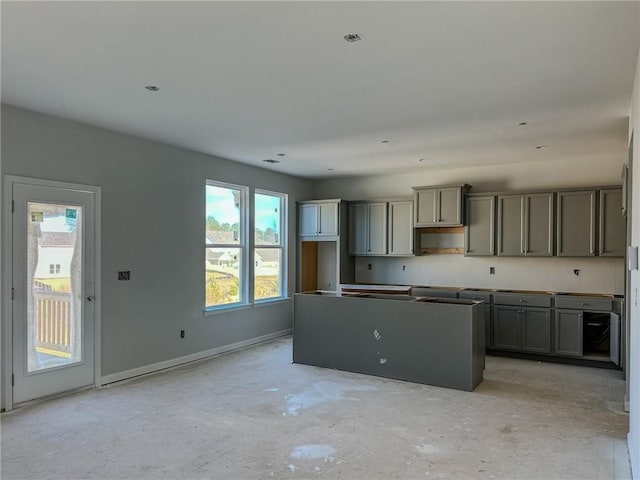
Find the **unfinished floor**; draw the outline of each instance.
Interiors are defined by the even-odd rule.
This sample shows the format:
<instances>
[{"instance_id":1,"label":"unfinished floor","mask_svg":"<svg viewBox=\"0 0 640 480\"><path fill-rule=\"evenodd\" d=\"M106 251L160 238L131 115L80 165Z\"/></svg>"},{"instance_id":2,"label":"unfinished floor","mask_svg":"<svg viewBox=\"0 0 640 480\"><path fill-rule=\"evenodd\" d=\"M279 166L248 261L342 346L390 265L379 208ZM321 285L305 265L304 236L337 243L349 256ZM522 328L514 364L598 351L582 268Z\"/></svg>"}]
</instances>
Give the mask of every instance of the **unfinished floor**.
<instances>
[{"instance_id":1,"label":"unfinished floor","mask_svg":"<svg viewBox=\"0 0 640 480\"><path fill-rule=\"evenodd\" d=\"M630 477L626 444L628 417L622 410L624 387L621 372L488 356L484 382L471 393L301 365L291 364L291 338L285 338L238 352L153 375L28 406L2 416L2 479L266 479L270 478L357 479L482 478L515 479L609 479Z\"/></svg>"}]
</instances>

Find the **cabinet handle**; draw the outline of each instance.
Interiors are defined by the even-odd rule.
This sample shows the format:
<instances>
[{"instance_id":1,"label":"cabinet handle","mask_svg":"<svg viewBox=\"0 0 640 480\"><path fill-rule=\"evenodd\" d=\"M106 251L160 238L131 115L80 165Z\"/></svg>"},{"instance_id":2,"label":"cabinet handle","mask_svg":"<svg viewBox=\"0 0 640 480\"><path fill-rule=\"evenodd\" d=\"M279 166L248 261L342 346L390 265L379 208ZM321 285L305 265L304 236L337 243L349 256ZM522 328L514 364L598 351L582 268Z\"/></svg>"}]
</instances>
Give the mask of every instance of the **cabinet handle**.
<instances>
[{"instance_id":1,"label":"cabinet handle","mask_svg":"<svg viewBox=\"0 0 640 480\"><path fill-rule=\"evenodd\" d=\"M519 302L522 303L526 303L526 301L522 299L520 299Z\"/></svg>"}]
</instances>

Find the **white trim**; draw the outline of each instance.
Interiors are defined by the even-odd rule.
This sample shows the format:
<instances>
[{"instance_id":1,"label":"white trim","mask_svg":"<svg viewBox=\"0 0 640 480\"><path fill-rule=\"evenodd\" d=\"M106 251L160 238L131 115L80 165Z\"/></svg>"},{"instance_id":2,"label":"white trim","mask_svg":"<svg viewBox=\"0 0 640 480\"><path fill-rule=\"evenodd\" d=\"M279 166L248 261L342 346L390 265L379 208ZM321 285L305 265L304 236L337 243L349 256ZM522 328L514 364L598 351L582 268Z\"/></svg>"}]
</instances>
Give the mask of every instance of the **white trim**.
<instances>
[{"instance_id":1,"label":"white trim","mask_svg":"<svg viewBox=\"0 0 640 480\"><path fill-rule=\"evenodd\" d=\"M292 333L292 329L286 329L226 345L184 356L116 373L102 376L101 383L103 385L157 372L207 358L232 352L247 347L252 346L277 338L288 335Z\"/></svg>"},{"instance_id":2,"label":"white trim","mask_svg":"<svg viewBox=\"0 0 640 480\"><path fill-rule=\"evenodd\" d=\"M71 190L90 193L94 194L94 241L95 245L94 256L94 295L96 299L94 315L94 386L100 386L101 372L101 258L101 187L97 186L11 175L5 175L3 184L4 190L4 202L2 230L2 255L4 270L2 293L4 299L11 299L12 270L10 266L12 254L12 201L14 184L22 184ZM1 386L4 398L4 408L7 412L13 408L13 389L11 383L11 379L13 367L12 332L12 302L4 301L0 326L3 355L0 361L4 375L4 382Z\"/></svg>"}]
</instances>

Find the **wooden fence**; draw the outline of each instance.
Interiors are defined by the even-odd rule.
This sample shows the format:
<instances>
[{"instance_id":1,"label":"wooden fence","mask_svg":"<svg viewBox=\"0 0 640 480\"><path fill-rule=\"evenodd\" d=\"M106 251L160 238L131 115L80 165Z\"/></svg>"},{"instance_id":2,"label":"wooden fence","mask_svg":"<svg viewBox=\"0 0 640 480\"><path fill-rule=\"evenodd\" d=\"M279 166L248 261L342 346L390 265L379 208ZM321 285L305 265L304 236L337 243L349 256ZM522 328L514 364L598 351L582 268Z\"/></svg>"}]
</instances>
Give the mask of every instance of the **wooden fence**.
<instances>
[{"instance_id":1,"label":"wooden fence","mask_svg":"<svg viewBox=\"0 0 640 480\"><path fill-rule=\"evenodd\" d=\"M51 354L67 357L71 355L72 330L71 321L71 305L69 293L61 292L40 291L36 290L34 294L36 302L36 340L35 345L38 350L47 349Z\"/></svg>"}]
</instances>

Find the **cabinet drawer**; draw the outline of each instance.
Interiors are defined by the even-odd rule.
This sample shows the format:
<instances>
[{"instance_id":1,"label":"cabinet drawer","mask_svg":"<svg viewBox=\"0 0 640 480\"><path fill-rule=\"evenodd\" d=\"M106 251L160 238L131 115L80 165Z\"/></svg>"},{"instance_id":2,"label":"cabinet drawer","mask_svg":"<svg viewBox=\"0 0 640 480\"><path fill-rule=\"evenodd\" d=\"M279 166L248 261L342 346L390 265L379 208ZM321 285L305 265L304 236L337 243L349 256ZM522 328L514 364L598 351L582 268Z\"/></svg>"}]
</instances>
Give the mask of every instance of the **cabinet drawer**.
<instances>
[{"instance_id":1,"label":"cabinet drawer","mask_svg":"<svg viewBox=\"0 0 640 480\"><path fill-rule=\"evenodd\" d=\"M582 296L578 297L572 296L557 296L555 299L555 307L559 309L573 309L582 310L605 311L612 311L613 301L609 298L592 297Z\"/></svg>"},{"instance_id":2,"label":"cabinet drawer","mask_svg":"<svg viewBox=\"0 0 640 480\"><path fill-rule=\"evenodd\" d=\"M459 294L459 298L463 299L478 300L484 301L487 305L491 303L491 293L484 292L468 291L461 291Z\"/></svg>"},{"instance_id":3,"label":"cabinet drawer","mask_svg":"<svg viewBox=\"0 0 640 480\"><path fill-rule=\"evenodd\" d=\"M538 307L551 307L551 296L547 295L526 294L496 293L494 293L494 304L499 305L529 306Z\"/></svg>"}]
</instances>

